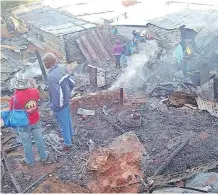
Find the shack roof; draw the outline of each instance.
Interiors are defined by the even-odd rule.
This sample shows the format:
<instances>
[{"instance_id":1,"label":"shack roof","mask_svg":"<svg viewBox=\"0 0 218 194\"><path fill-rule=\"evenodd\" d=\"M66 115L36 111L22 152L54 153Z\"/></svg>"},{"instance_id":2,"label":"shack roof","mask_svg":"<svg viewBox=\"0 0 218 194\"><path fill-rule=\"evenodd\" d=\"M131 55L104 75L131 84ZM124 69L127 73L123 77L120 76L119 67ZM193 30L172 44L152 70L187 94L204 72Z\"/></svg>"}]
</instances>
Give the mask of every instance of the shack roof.
<instances>
[{"instance_id":1,"label":"shack roof","mask_svg":"<svg viewBox=\"0 0 218 194\"><path fill-rule=\"evenodd\" d=\"M79 18L90 22L97 23L101 23L105 20L112 20L115 18L124 16L124 12L125 13L127 9L128 8L123 5L122 6L122 1L116 0L104 1L106 0L76 0L70 1L66 0L62 1L58 0L47 0L44 3L48 5L53 8L65 11Z\"/></svg>"},{"instance_id":2,"label":"shack roof","mask_svg":"<svg viewBox=\"0 0 218 194\"><path fill-rule=\"evenodd\" d=\"M90 22L79 19L70 14L63 11L58 10L42 4L30 4L26 6L21 6L18 8L12 10L12 14L18 19L22 21L26 24L28 25L32 25L44 31L58 36L68 34L85 30L90 29L96 27L96 24L94 24Z\"/></svg>"},{"instance_id":3,"label":"shack roof","mask_svg":"<svg viewBox=\"0 0 218 194\"><path fill-rule=\"evenodd\" d=\"M195 30L197 33L195 40L197 46L202 50L208 53L209 52L213 52L211 51L218 53L218 19L217 21L218 15L218 9L201 10L197 9L185 9L178 12L166 15L162 17L151 20L148 22L159 27L166 29L177 29L184 25L187 29L188 28Z\"/></svg>"},{"instance_id":4,"label":"shack roof","mask_svg":"<svg viewBox=\"0 0 218 194\"><path fill-rule=\"evenodd\" d=\"M163 16L148 20L140 25L140 24L136 23L132 23L128 28L124 23L122 28L120 25L119 29L123 29L119 32L123 35L127 34L131 35L132 30L139 28L141 29L147 26L149 26L154 34L157 30L157 32L160 36L159 38L165 39L166 43L172 42L176 43L176 36L179 40L180 37L177 34L176 30L178 30L183 25L187 28L194 29L197 33L195 40L196 44L198 48L209 56L210 54L214 52L218 53L218 9L209 9L198 5L198 9L188 8L183 9L179 11L168 14L163 15ZM139 26L135 27L134 28L134 24Z\"/></svg>"},{"instance_id":5,"label":"shack roof","mask_svg":"<svg viewBox=\"0 0 218 194\"><path fill-rule=\"evenodd\" d=\"M192 9L188 9L188 8L180 11L157 18L150 20L149 23L151 23L160 27L168 29L172 29L179 28L184 25L187 27L199 32L205 28L210 29L211 34L212 33L218 33L218 19L217 21L218 15L218 9L213 10L213 9L208 10Z\"/></svg>"}]
</instances>

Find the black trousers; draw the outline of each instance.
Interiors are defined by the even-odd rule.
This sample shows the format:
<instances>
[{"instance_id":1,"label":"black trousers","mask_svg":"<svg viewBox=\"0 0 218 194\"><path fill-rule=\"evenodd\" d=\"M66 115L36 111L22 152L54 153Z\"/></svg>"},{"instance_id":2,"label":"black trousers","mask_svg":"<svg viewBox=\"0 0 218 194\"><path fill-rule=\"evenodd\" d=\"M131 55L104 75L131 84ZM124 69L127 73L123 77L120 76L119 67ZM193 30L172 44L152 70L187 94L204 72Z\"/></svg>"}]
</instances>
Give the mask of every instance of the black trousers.
<instances>
[{"instance_id":1,"label":"black trousers","mask_svg":"<svg viewBox=\"0 0 218 194\"><path fill-rule=\"evenodd\" d=\"M119 68L120 67L120 63L121 55L115 55L116 64L116 68Z\"/></svg>"}]
</instances>

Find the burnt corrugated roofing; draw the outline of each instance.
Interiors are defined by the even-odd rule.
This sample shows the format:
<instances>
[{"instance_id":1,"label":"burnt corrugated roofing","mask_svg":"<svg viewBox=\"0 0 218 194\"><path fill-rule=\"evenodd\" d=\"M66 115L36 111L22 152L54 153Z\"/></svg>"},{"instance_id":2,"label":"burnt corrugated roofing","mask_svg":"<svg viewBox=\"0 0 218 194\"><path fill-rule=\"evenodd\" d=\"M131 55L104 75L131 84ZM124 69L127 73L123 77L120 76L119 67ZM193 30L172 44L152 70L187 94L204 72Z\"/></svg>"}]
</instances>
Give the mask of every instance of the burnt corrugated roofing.
<instances>
[{"instance_id":1,"label":"burnt corrugated roofing","mask_svg":"<svg viewBox=\"0 0 218 194\"><path fill-rule=\"evenodd\" d=\"M185 9L178 12L166 15L162 17L151 20L148 22L150 23L165 29L177 29L184 25L188 28L195 30L197 34L195 39L197 47L201 50L207 53L209 53L212 51L218 53L218 10L201 10L189 9Z\"/></svg>"},{"instance_id":2,"label":"burnt corrugated roofing","mask_svg":"<svg viewBox=\"0 0 218 194\"><path fill-rule=\"evenodd\" d=\"M31 7L30 9L22 7L19 11L17 10L13 11L14 14L15 12L16 17L21 20L28 24L30 24L44 31L58 36L59 35L69 34L72 33L96 27L96 24L91 23L74 17L73 16L59 10L54 9L48 6L44 6L40 5L40 6Z\"/></svg>"}]
</instances>

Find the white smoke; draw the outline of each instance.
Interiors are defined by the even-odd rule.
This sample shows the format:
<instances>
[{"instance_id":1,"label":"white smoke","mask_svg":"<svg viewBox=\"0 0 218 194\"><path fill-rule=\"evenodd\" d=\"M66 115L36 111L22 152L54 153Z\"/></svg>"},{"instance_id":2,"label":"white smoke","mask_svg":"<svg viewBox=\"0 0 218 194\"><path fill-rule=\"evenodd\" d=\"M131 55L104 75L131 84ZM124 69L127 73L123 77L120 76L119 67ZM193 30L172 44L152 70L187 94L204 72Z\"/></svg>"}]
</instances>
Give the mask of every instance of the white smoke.
<instances>
[{"instance_id":1,"label":"white smoke","mask_svg":"<svg viewBox=\"0 0 218 194\"><path fill-rule=\"evenodd\" d=\"M143 43L139 45L139 53L134 55L130 57L130 61L127 68L124 71L110 88L112 90L123 87L124 88L134 89L135 88L141 88L145 81L146 71L146 66L149 61L153 58L156 58L159 49L156 41L148 41L145 43Z\"/></svg>"}]
</instances>

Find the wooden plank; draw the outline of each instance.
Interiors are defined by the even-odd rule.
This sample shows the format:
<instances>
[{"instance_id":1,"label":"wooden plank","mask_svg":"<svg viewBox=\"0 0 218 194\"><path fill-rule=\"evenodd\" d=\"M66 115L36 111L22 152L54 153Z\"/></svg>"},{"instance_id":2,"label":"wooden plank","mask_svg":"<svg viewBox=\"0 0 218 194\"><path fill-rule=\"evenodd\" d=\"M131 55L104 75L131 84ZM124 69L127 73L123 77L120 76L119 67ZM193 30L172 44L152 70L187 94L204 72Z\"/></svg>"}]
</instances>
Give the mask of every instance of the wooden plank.
<instances>
[{"instance_id":1,"label":"wooden plank","mask_svg":"<svg viewBox=\"0 0 218 194\"><path fill-rule=\"evenodd\" d=\"M5 164L7 170L10 178L12 182L18 193L23 193L23 192L22 188L17 180L14 176L12 172L12 170L6 154L2 145L2 154Z\"/></svg>"},{"instance_id":2,"label":"wooden plank","mask_svg":"<svg viewBox=\"0 0 218 194\"><path fill-rule=\"evenodd\" d=\"M154 176L161 175L162 173L165 169L171 162L179 153L189 142L190 140L190 138L187 139L182 143L181 144L178 148L174 150L174 152L170 154L170 155L166 160L157 170L154 174Z\"/></svg>"}]
</instances>

